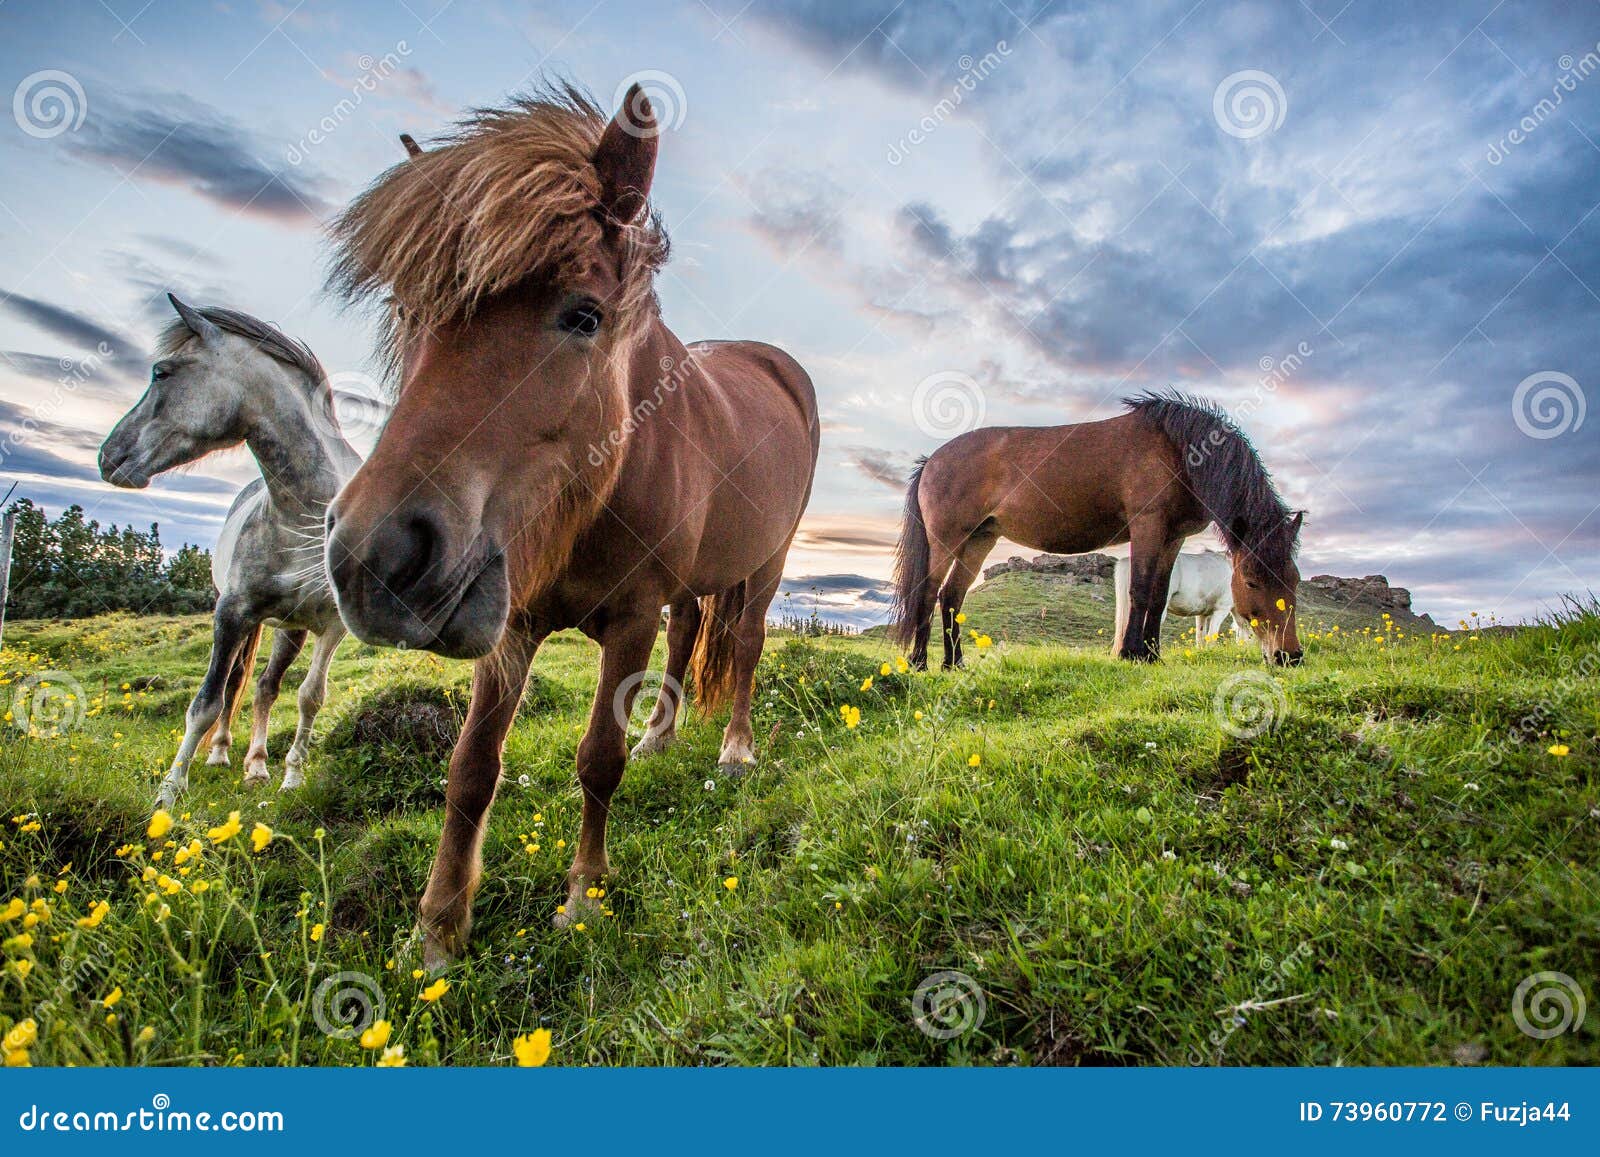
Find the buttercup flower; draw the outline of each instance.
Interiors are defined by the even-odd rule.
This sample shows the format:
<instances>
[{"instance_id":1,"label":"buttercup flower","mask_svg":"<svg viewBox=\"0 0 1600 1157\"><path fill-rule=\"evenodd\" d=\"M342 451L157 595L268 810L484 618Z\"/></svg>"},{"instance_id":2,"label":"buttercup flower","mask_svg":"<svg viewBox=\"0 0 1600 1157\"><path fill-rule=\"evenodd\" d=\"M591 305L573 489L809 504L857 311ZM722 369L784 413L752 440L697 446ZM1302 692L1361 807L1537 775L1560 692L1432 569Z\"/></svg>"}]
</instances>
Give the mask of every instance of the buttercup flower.
<instances>
[{"instance_id":1,"label":"buttercup flower","mask_svg":"<svg viewBox=\"0 0 1600 1157\"><path fill-rule=\"evenodd\" d=\"M380 1058L376 1063L376 1067L404 1067L407 1063L403 1045L395 1045L384 1049Z\"/></svg>"},{"instance_id":2,"label":"buttercup flower","mask_svg":"<svg viewBox=\"0 0 1600 1157\"><path fill-rule=\"evenodd\" d=\"M419 999L428 1003L436 1002L449 990L450 984L448 980L441 978L423 990L419 995Z\"/></svg>"},{"instance_id":3,"label":"buttercup flower","mask_svg":"<svg viewBox=\"0 0 1600 1157\"><path fill-rule=\"evenodd\" d=\"M79 918L76 922L80 928L93 929L98 927L110 910L110 905L106 900L97 901L87 916Z\"/></svg>"},{"instance_id":4,"label":"buttercup flower","mask_svg":"<svg viewBox=\"0 0 1600 1157\"><path fill-rule=\"evenodd\" d=\"M548 1059L551 1049L551 1032L547 1029L541 1028L530 1034L517 1037L513 1042L513 1051L517 1067L539 1067L544 1065Z\"/></svg>"},{"instance_id":5,"label":"buttercup flower","mask_svg":"<svg viewBox=\"0 0 1600 1157\"><path fill-rule=\"evenodd\" d=\"M386 1047L391 1036L392 1026L388 1020L379 1019L361 1033L359 1038L359 1042L362 1048L370 1050L382 1049Z\"/></svg>"},{"instance_id":6,"label":"buttercup flower","mask_svg":"<svg viewBox=\"0 0 1600 1157\"><path fill-rule=\"evenodd\" d=\"M251 830L252 851L259 853L264 850L273 838L273 832L269 827L262 823L257 822Z\"/></svg>"},{"instance_id":7,"label":"buttercup flower","mask_svg":"<svg viewBox=\"0 0 1600 1157\"><path fill-rule=\"evenodd\" d=\"M227 821L223 824L209 829L207 834L213 844L220 844L232 839L239 834L242 829L239 811L235 810L230 813Z\"/></svg>"},{"instance_id":8,"label":"buttercup flower","mask_svg":"<svg viewBox=\"0 0 1600 1157\"><path fill-rule=\"evenodd\" d=\"M729 876L723 880L723 884L726 889L731 892L737 890L739 883L738 877L734 876Z\"/></svg>"},{"instance_id":9,"label":"buttercup flower","mask_svg":"<svg viewBox=\"0 0 1600 1157\"><path fill-rule=\"evenodd\" d=\"M166 836L173 824L173 820L170 814L164 809L159 809L152 816L147 829L147 836L151 839L160 839Z\"/></svg>"}]
</instances>

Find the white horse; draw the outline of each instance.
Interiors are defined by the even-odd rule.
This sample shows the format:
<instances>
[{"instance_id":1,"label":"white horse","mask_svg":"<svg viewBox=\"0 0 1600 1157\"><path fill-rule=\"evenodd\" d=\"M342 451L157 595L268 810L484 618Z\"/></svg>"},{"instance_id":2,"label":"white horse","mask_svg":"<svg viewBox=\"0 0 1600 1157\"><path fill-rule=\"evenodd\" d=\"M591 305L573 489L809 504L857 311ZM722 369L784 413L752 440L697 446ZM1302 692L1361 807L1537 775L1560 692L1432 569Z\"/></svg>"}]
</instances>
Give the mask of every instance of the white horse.
<instances>
[{"instance_id":1,"label":"white horse","mask_svg":"<svg viewBox=\"0 0 1600 1157\"><path fill-rule=\"evenodd\" d=\"M1180 553L1173 568L1164 614L1195 618L1196 645L1203 645L1211 636L1220 634L1223 622L1233 611L1231 587L1232 565L1227 553L1206 550L1196 553ZM1120 641L1125 631L1129 612L1130 558L1117 558L1114 573L1116 600L1116 629L1113 638ZM1235 616L1232 628L1236 637L1244 638L1245 632Z\"/></svg>"},{"instance_id":2,"label":"white horse","mask_svg":"<svg viewBox=\"0 0 1600 1157\"><path fill-rule=\"evenodd\" d=\"M337 613L323 563L325 508L360 464L360 457L342 436L326 375L310 349L253 316L220 308L193 309L168 294L179 318L161 335L148 391L114 428L100 449L101 476L113 485L143 489L155 475L243 442L256 458L264 476L243 488L228 512L213 559L213 580L219 592L209 668L187 711L184 738L159 791L157 806L170 809L187 785L189 763L207 735L211 737L210 765L228 764L232 724L254 664L263 626L276 627L271 657L257 684L251 742L246 754L244 782L251 787L268 781L266 740L270 714L284 675L311 633L316 636L310 666L298 693L299 725L285 761L284 791L300 785L314 721L325 696L327 670L345 629Z\"/></svg>"}]
</instances>

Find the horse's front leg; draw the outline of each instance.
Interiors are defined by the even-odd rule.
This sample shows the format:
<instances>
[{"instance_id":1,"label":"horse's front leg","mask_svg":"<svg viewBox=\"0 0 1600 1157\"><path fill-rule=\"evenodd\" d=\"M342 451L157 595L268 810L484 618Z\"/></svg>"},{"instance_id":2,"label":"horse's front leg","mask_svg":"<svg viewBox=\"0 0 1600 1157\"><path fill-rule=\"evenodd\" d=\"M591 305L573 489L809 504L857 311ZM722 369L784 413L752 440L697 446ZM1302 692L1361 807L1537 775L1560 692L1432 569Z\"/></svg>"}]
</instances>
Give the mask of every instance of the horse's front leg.
<instances>
[{"instance_id":1,"label":"horse's front leg","mask_svg":"<svg viewBox=\"0 0 1600 1157\"><path fill-rule=\"evenodd\" d=\"M316 718L325 700L328 671L335 653L346 632L343 622L335 618L332 624L315 640L310 665L297 694L298 717L296 734L285 759L285 776L280 790L293 790L304 783L303 767L309 748Z\"/></svg>"},{"instance_id":2,"label":"horse's front leg","mask_svg":"<svg viewBox=\"0 0 1600 1157\"><path fill-rule=\"evenodd\" d=\"M640 681L628 677L647 670L659 623L659 613L653 606L647 612L611 622L601 636L602 656L600 677L587 728L577 753L577 774L583 790L582 825L577 849L568 876L568 899L554 918L556 928L576 923L600 907L587 891L598 886L609 870L606 852L606 829L610 799L621 780L627 756L626 725Z\"/></svg>"},{"instance_id":3,"label":"horse's front leg","mask_svg":"<svg viewBox=\"0 0 1600 1157\"><path fill-rule=\"evenodd\" d=\"M420 906L420 921L424 937L424 966L439 969L464 950L470 928L472 900L481 872L481 850L484 828L500 774L503 744L518 711L531 661L543 636L531 637L510 629L495 652L476 661L468 715L451 757L447 779L445 820L436 856Z\"/></svg>"},{"instance_id":4,"label":"horse's front leg","mask_svg":"<svg viewBox=\"0 0 1600 1157\"><path fill-rule=\"evenodd\" d=\"M1161 536L1136 529L1131 540L1129 596L1129 616L1121 641L1120 657L1134 661L1155 662L1159 657L1161 629L1166 610L1172 571L1183 542L1182 538L1164 542Z\"/></svg>"},{"instance_id":5,"label":"horse's front leg","mask_svg":"<svg viewBox=\"0 0 1600 1157\"><path fill-rule=\"evenodd\" d=\"M189 766L204 735L218 720L225 706L228 680L255 626L239 601L235 599L220 600L214 615L213 644L207 672L186 711L185 732L178 752L159 789L156 804L157 809L173 810L177 798L187 787Z\"/></svg>"}]
</instances>

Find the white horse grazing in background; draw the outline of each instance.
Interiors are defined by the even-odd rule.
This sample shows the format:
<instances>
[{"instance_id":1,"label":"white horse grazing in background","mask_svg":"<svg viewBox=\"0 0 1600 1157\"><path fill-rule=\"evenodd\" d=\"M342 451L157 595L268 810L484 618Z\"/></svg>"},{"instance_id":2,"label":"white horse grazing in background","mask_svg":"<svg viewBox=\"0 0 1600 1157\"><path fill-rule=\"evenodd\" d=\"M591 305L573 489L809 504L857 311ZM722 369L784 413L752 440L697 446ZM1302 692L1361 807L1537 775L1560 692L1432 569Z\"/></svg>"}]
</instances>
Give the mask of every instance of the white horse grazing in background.
<instances>
[{"instance_id":1,"label":"white horse grazing in background","mask_svg":"<svg viewBox=\"0 0 1600 1157\"><path fill-rule=\"evenodd\" d=\"M265 625L276 628L271 657L257 684L251 742L245 758L244 782L252 787L268 781L266 740L271 711L284 675L311 633L316 636L310 666L298 693L299 725L285 761L284 791L300 785L313 724L325 696L327 670L345 630L336 609L323 562L326 508L360 464L360 455L345 441L336 416L332 389L320 364L308 347L248 314L220 308L193 309L168 294L179 318L161 335L148 391L114 428L100 449L100 468L103 479L120 487L143 488L158 474L243 442L256 458L264 476L243 488L228 512L213 559L213 580L219 592L209 668L187 711L185 736L159 791L157 807L171 808L187 784L189 763L207 735L211 737L210 765L228 764L232 725Z\"/></svg>"},{"instance_id":2,"label":"white horse grazing in background","mask_svg":"<svg viewBox=\"0 0 1600 1157\"><path fill-rule=\"evenodd\" d=\"M1228 554L1221 552L1205 550L1197 553L1179 553L1172 572L1165 614L1195 618L1196 645L1203 645L1211 636L1220 634L1223 622L1233 611L1231 587L1233 569ZM1125 631L1129 614L1130 558L1117 558L1114 573L1116 600L1116 629L1113 638L1120 641ZM1236 637L1244 637L1245 632L1235 616L1232 628Z\"/></svg>"}]
</instances>

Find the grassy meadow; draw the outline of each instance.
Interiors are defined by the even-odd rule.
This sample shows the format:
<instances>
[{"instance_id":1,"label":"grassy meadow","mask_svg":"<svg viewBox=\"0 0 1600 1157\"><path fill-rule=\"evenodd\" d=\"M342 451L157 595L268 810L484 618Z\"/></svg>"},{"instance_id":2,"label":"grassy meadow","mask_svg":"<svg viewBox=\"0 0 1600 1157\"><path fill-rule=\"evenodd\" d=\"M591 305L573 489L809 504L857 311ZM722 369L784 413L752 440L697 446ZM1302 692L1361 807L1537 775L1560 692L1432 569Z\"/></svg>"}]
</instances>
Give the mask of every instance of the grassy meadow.
<instances>
[{"instance_id":1,"label":"grassy meadow","mask_svg":"<svg viewBox=\"0 0 1600 1157\"><path fill-rule=\"evenodd\" d=\"M241 712L230 768L196 765L171 831L148 835L149 807L209 651L207 619L126 617L7 624L0 668L8 713L0 745L0 1020L8 1064L511 1064L549 1064L1592 1064L1600 1062L1600 1016L1543 1040L1517 1026L1550 1013L1518 984L1537 972L1563 972L1600 1000L1600 616L1578 610L1538 627L1431 635L1397 628L1305 629L1306 666L1266 670L1254 648L1175 641L1155 668L1115 663L1102 643L1032 646L987 625L979 598L967 627L994 634L959 673L904 673L884 640L772 637L759 670L756 725L761 764L737 781L716 772L721 721L688 716L675 749L631 764L616 802L603 913L575 929L551 928L580 814L573 760L596 671L596 648L574 633L551 638L537 658L489 830L470 955L439 976L423 975L411 927L441 823L443 768L468 695L468 665L344 643L301 792L247 791L240 780L250 705ZM273 783L292 733L300 661L273 716Z\"/></svg>"}]
</instances>

